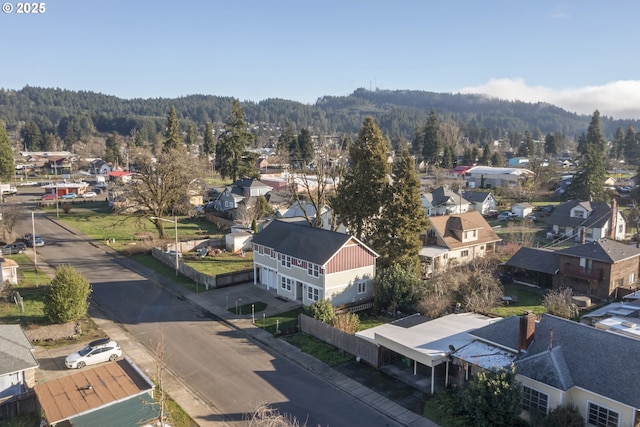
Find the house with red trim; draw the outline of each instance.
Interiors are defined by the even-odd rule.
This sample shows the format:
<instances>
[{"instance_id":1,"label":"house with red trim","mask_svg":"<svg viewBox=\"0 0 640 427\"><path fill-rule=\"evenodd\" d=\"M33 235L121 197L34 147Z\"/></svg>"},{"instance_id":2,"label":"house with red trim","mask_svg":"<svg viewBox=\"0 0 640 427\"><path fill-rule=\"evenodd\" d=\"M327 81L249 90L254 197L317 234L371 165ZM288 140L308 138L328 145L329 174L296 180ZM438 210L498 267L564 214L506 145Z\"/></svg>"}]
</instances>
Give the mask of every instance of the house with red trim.
<instances>
[{"instance_id":1,"label":"house with red trim","mask_svg":"<svg viewBox=\"0 0 640 427\"><path fill-rule=\"evenodd\" d=\"M311 227L305 221L294 220L274 220L260 232L252 237L252 245L254 256L254 284L263 286L290 300L299 301L304 305L310 305L320 300L328 300L335 306L349 306L367 303L373 300L373 280L375 276L377 254L358 239L347 234Z\"/></svg>"}]
</instances>

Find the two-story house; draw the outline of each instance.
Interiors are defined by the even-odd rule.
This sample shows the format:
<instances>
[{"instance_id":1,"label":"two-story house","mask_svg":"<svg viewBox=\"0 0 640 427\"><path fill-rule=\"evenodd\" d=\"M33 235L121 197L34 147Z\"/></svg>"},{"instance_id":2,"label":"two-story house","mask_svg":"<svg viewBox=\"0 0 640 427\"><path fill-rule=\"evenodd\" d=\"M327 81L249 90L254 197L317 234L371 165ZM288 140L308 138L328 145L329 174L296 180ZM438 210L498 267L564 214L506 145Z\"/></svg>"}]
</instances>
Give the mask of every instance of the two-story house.
<instances>
[{"instance_id":1,"label":"two-story house","mask_svg":"<svg viewBox=\"0 0 640 427\"><path fill-rule=\"evenodd\" d=\"M617 240L624 240L626 231L626 223L614 199L611 206L604 202L597 202L573 200L558 205L553 212L545 221L549 231L555 235L570 238L577 242L587 242L607 238Z\"/></svg>"},{"instance_id":2,"label":"two-story house","mask_svg":"<svg viewBox=\"0 0 640 427\"><path fill-rule=\"evenodd\" d=\"M537 322L535 314L527 313L501 320L469 332L476 340L450 353L453 364L448 373L459 378L467 378L480 369L507 367L514 363L516 371L516 379L522 383L523 389L522 409L527 414L546 414L555 407L570 404L576 407L584 418L588 426L608 427L613 426L640 426L640 395L637 391L640 380L640 371L630 364L640 353L640 341L565 319L546 314Z\"/></svg>"},{"instance_id":3,"label":"two-story house","mask_svg":"<svg viewBox=\"0 0 640 427\"><path fill-rule=\"evenodd\" d=\"M559 250L553 250L538 248L521 248L505 263L504 268L510 271L514 279L533 284L538 286L557 289L563 287L570 287L577 293L604 299L619 298L629 293L637 287L638 276L640 272L640 249L615 241L606 239L601 240Z\"/></svg>"},{"instance_id":4,"label":"two-story house","mask_svg":"<svg viewBox=\"0 0 640 427\"><path fill-rule=\"evenodd\" d=\"M426 212L427 216L459 214L469 211L470 207L470 203L459 194L456 193L447 187L442 186L435 189L428 193L422 193L421 195L422 205Z\"/></svg>"},{"instance_id":5,"label":"two-story house","mask_svg":"<svg viewBox=\"0 0 640 427\"><path fill-rule=\"evenodd\" d=\"M489 213L497 210L497 203L495 198L491 192L481 191L471 191L467 190L461 195L471 204L471 210L480 212L483 215L489 214Z\"/></svg>"},{"instance_id":6,"label":"two-story house","mask_svg":"<svg viewBox=\"0 0 640 427\"><path fill-rule=\"evenodd\" d=\"M232 188L234 189L236 194L241 194L246 197L256 197L261 195L265 195L272 190L272 187L256 179L247 178L243 178L236 181L232 184Z\"/></svg>"},{"instance_id":7,"label":"two-story house","mask_svg":"<svg viewBox=\"0 0 640 427\"><path fill-rule=\"evenodd\" d=\"M422 236L424 245L420 252L423 276L427 277L437 270L446 269L448 265L454 265L465 264L476 258L483 257L489 253L495 253L495 244L501 240L479 212L472 211L461 214L430 217L430 223L428 229Z\"/></svg>"},{"instance_id":8,"label":"two-story house","mask_svg":"<svg viewBox=\"0 0 640 427\"><path fill-rule=\"evenodd\" d=\"M372 281L375 276L377 254L357 239L346 234L308 226L304 221L292 222L281 220L274 220L260 232L253 236L252 244L254 255L254 284L275 290L277 294L291 300L301 301L305 305L310 305L320 300L329 300L334 306L358 304L371 301L373 297Z\"/></svg>"}]
</instances>

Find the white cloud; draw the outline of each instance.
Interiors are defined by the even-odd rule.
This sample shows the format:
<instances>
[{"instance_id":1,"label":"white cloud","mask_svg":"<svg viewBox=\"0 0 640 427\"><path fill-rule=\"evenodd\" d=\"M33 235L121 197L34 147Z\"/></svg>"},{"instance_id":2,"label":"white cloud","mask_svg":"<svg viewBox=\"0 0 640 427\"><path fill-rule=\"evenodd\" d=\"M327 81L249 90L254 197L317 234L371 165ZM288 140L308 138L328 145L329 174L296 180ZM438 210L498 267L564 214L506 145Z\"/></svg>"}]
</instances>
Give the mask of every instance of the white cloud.
<instances>
[{"instance_id":1,"label":"white cloud","mask_svg":"<svg viewBox=\"0 0 640 427\"><path fill-rule=\"evenodd\" d=\"M602 116L610 116L616 119L640 119L640 80L625 80L612 82L599 86L590 86L579 88L571 88L556 90L541 86L528 86L523 79L493 79L483 85L472 87L461 88L460 93L468 93L485 94L505 100L517 100L527 102L547 102L572 112L590 115L597 109Z\"/></svg>"}]
</instances>

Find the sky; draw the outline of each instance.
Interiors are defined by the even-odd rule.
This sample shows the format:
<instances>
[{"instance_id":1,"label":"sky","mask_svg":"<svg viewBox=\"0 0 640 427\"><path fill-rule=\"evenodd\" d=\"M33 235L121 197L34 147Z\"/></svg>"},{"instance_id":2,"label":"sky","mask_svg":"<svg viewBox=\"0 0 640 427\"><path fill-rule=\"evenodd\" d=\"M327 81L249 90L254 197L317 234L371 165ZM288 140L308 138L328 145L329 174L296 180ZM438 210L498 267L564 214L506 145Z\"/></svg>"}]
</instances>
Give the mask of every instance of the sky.
<instances>
[{"instance_id":1,"label":"sky","mask_svg":"<svg viewBox=\"0 0 640 427\"><path fill-rule=\"evenodd\" d=\"M179 1L151 0L56 0L43 2L44 13L17 14L18 2L4 0L0 21L0 88L20 89L26 85L98 92L123 98L170 98L196 94L230 96L245 102L279 98L311 104L323 96L345 96L357 89L410 90L451 93L482 93L503 99L551 103L569 111L590 115L597 109L604 116L640 119L640 24L640 1L634 0L515 1L511 0L365 0L187 0Z\"/></svg>"}]
</instances>

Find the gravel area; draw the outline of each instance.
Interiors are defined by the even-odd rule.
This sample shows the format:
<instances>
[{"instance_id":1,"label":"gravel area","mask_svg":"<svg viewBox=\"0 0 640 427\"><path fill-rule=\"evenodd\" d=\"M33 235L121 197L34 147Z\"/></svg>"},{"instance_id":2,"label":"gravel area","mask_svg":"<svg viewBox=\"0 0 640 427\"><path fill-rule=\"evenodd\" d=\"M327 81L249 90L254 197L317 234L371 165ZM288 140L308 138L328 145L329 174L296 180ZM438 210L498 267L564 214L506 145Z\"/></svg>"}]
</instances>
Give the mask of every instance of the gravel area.
<instances>
[{"instance_id":1,"label":"gravel area","mask_svg":"<svg viewBox=\"0 0 640 427\"><path fill-rule=\"evenodd\" d=\"M70 323L40 326L33 325L26 329L25 333L32 343L36 343L40 341L57 340L75 337L79 331L80 325L78 322L68 322Z\"/></svg>"}]
</instances>

